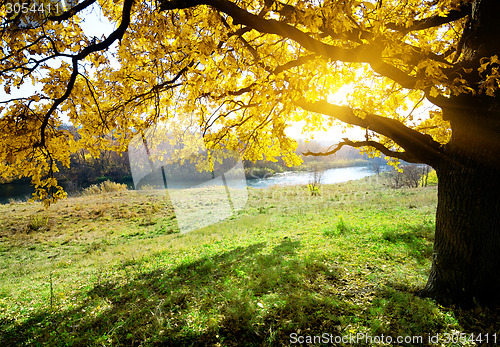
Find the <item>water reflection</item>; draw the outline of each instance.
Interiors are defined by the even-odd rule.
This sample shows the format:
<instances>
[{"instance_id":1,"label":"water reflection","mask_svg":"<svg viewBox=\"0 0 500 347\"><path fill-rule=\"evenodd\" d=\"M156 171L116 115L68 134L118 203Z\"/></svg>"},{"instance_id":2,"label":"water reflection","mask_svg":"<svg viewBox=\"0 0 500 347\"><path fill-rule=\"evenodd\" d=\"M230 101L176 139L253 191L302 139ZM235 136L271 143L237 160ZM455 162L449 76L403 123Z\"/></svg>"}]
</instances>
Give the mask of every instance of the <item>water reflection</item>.
<instances>
[{"instance_id":1,"label":"water reflection","mask_svg":"<svg viewBox=\"0 0 500 347\"><path fill-rule=\"evenodd\" d=\"M279 173L269 177L254 179L247 179L247 185L256 188L265 188L276 185L300 185L307 184L311 181L312 173L310 172L286 172L282 173ZM375 173L366 167L348 167L344 168L337 168L325 170L322 181L322 184L331 184L360 179L374 174Z\"/></svg>"}]
</instances>

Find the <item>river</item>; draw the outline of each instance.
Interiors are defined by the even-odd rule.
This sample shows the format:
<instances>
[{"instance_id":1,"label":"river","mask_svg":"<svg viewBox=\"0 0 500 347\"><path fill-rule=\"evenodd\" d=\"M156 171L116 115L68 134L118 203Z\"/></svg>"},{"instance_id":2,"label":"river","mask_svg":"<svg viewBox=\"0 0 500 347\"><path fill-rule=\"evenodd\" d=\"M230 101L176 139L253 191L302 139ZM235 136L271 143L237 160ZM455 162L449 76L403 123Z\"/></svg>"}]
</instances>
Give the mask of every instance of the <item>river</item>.
<instances>
[{"instance_id":1,"label":"river","mask_svg":"<svg viewBox=\"0 0 500 347\"><path fill-rule=\"evenodd\" d=\"M299 172L295 171L293 172L289 172L279 173L267 178L255 179L247 179L247 185L256 188L265 188L276 185L302 185L310 183L312 176L312 172ZM337 168L325 170L321 184L331 184L360 179L374 174L375 173L366 167L348 167L344 168Z\"/></svg>"},{"instance_id":2,"label":"river","mask_svg":"<svg viewBox=\"0 0 500 347\"><path fill-rule=\"evenodd\" d=\"M247 185L254 188L265 188L277 185L303 185L308 184L311 180L312 176L312 172L301 172L295 171L289 172L279 173L269 177L254 179L247 179ZM331 184L360 179L375 174L366 167L347 167L345 168L337 168L325 170L321 184ZM16 184L0 184L0 204L6 204L11 200L16 200L25 201L30 198L33 192L33 188L28 184L14 183Z\"/></svg>"}]
</instances>

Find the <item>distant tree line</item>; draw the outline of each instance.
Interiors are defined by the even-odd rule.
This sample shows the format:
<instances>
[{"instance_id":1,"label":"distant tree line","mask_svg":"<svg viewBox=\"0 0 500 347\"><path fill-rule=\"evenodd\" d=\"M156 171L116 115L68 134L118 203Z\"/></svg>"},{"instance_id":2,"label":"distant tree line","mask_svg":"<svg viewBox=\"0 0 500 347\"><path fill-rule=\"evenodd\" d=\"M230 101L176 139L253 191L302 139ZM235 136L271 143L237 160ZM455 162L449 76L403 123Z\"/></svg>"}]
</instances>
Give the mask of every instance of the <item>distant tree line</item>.
<instances>
[{"instance_id":1,"label":"distant tree line","mask_svg":"<svg viewBox=\"0 0 500 347\"><path fill-rule=\"evenodd\" d=\"M437 179L436 172L429 165L415 164L411 164L405 163L399 166L400 171L394 169L387 173L388 185L392 188L398 189L399 188L406 187L410 188L425 187L429 185L437 185Z\"/></svg>"},{"instance_id":2,"label":"distant tree line","mask_svg":"<svg viewBox=\"0 0 500 347\"><path fill-rule=\"evenodd\" d=\"M57 175L58 179L68 192L78 191L91 185L103 182L108 180L113 182L124 183L132 183L132 178L129 163L128 152L119 153L112 151L102 151L98 156L94 156L86 150L82 150L72 154L70 158L70 167L67 168L61 165L60 171ZM68 125L63 126L75 136L75 140L79 140L79 135L74 126Z\"/></svg>"}]
</instances>

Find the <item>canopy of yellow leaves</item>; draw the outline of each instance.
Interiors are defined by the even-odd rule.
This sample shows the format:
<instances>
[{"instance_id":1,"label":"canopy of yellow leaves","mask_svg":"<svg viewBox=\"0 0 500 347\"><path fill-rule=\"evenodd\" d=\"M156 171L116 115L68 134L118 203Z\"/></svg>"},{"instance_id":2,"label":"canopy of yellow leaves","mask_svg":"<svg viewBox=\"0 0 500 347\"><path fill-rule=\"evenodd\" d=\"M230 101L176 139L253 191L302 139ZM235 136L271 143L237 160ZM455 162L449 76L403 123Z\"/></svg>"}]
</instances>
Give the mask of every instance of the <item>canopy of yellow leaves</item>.
<instances>
[{"instance_id":1,"label":"canopy of yellow leaves","mask_svg":"<svg viewBox=\"0 0 500 347\"><path fill-rule=\"evenodd\" d=\"M132 136L156 123L168 123L172 133L194 129L201 132L208 148L222 147L235 149L246 159L274 159L281 156L291 166L301 162L295 154L296 142L286 136L285 131L294 121L306 120L306 129L315 130L330 126L336 121L335 114L325 116L300 107L300 103L325 100L345 84L354 86L343 102L361 119L372 114L396 120L405 126L429 135L438 143L446 143L450 136L449 125L435 108L427 118L414 110L422 105L425 93L433 97L443 97L472 91L464 79L450 80L443 71L453 66L454 54L448 51L456 46L465 23L465 18L420 30L406 31L421 19L447 15L459 6L459 0L424 1L292 0L277 1L255 0L240 0L233 3L255 17L265 20L268 27L241 25L241 18L219 9L225 1L214 1L214 6L202 5L166 10L167 1L136 1L130 9L130 21L124 33L113 38L112 43L102 49L88 50L107 39L86 36L81 26L84 16L79 12L63 20L48 16L22 28L5 6L1 7L2 26L0 54L0 80L7 96L0 105L0 175L11 177L31 177L37 189L36 198L51 202L63 197L64 193L52 176L60 165L69 165L69 154L83 149L96 156L101 149L125 150ZM127 0L85 1L118 27L123 23ZM399 150L398 143L386 136L370 131L370 138L395 151ZM35 94L19 96L14 90L26 83L32 83L38 90ZM496 74L484 87L486 94L497 88L498 78ZM64 116L79 130L76 136L63 127ZM292 29L283 33L283 24Z\"/></svg>"}]
</instances>

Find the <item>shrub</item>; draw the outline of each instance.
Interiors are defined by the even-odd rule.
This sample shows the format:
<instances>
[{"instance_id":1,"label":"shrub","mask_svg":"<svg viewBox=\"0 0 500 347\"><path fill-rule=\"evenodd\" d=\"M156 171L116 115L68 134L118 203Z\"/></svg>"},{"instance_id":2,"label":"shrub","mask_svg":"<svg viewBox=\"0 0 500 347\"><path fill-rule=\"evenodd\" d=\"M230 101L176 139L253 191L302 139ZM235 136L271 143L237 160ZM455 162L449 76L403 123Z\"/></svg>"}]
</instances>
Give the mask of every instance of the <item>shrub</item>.
<instances>
[{"instance_id":1,"label":"shrub","mask_svg":"<svg viewBox=\"0 0 500 347\"><path fill-rule=\"evenodd\" d=\"M276 172L276 171L270 168L264 167L251 167L249 168L245 168L245 174L246 178L251 178L256 179L261 178L265 178L273 176Z\"/></svg>"},{"instance_id":2,"label":"shrub","mask_svg":"<svg viewBox=\"0 0 500 347\"><path fill-rule=\"evenodd\" d=\"M324 173L325 170L319 165L316 165L312 166L312 176L309 182L308 187L310 192L312 196L320 195L320 188Z\"/></svg>"},{"instance_id":3,"label":"shrub","mask_svg":"<svg viewBox=\"0 0 500 347\"><path fill-rule=\"evenodd\" d=\"M49 217L45 215L34 215L36 216L32 216L28 222L27 227L28 232L31 231L39 231L48 230L50 229L49 222Z\"/></svg>"},{"instance_id":4,"label":"shrub","mask_svg":"<svg viewBox=\"0 0 500 347\"><path fill-rule=\"evenodd\" d=\"M342 217L341 216L337 223L336 227L339 234L343 234L349 231L349 228Z\"/></svg>"},{"instance_id":5,"label":"shrub","mask_svg":"<svg viewBox=\"0 0 500 347\"><path fill-rule=\"evenodd\" d=\"M116 183L108 180L99 184L95 184L90 186L86 188L82 191L82 195L94 195L104 193L120 191L123 191L128 189L126 184L124 184Z\"/></svg>"}]
</instances>

